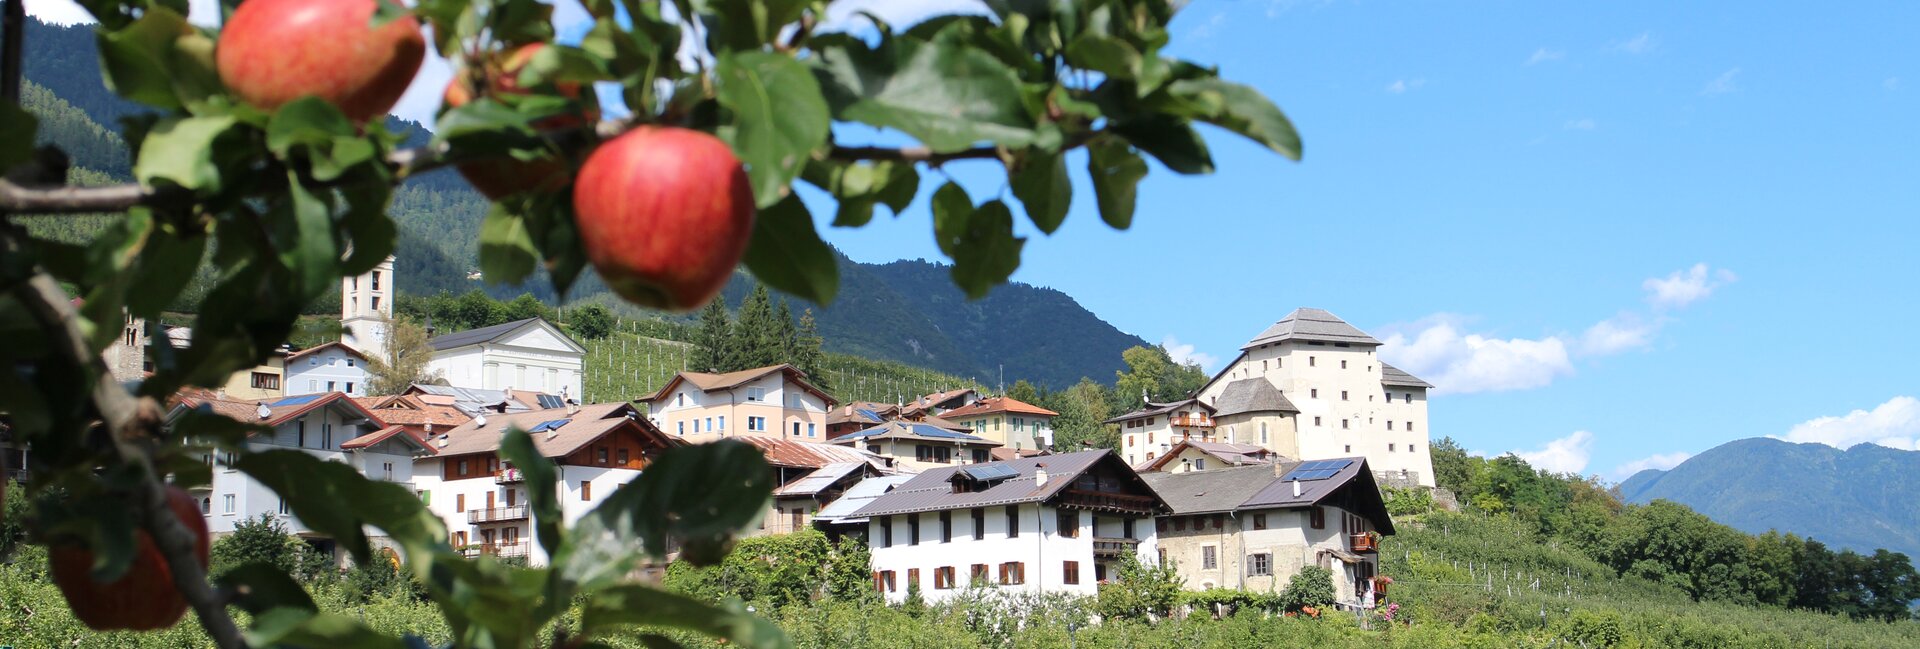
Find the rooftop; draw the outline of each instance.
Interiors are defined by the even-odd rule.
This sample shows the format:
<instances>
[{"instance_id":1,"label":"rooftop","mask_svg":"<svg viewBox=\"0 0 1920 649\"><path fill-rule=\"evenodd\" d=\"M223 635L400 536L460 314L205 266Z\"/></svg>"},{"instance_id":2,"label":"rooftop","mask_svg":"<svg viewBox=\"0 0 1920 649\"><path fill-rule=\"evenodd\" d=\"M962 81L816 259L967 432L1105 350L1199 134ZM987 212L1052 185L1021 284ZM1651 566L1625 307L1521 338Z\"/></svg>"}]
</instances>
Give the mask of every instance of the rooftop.
<instances>
[{"instance_id":1,"label":"rooftop","mask_svg":"<svg viewBox=\"0 0 1920 649\"><path fill-rule=\"evenodd\" d=\"M1363 331L1353 326L1326 310L1302 307L1295 310L1262 332L1241 348L1248 349L1262 345L1291 340L1313 341L1375 346L1382 344Z\"/></svg>"},{"instance_id":2,"label":"rooftop","mask_svg":"<svg viewBox=\"0 0 1920 649\"><path fill-rule=\"evenodd\" d=\"M999 396L986 398L971 404L940 414L948 420L1003 412L1011 414L1025 414L1049 417L1057 416L1059 413L1006 396Z\"/></svg>"},{"instance_id":3,"label":"rooftop","mask_svg":"<svg viewBox=\"0 0 1920 649\"><path fill-rule=\"evenodd\" d=\"M1217 418L1246 413L1267 412L1301 412L1284 395L1281 391L1264 378L1248 378L1234 381L1225 386L1217 399Z\"/></svg>"},{"instance_id":4,"label":"rooftop","mask_svg":"<svg viewBox=\"0 0 1920 649\"><path fill-rule=\"evenodd\" d=\"M817 395L831 407L837 403L833 397L811 383L803 372L788 363L724 373L714 373L683 371L677 373L656 392L637 399L641 402L650 403L666 398L679 383L687 383L705 392L731 390L771 374L783 373L786 381L796 384L802 389Z\"/></svg>"},{"instance_id":5,"label":"rooftop","mask_svg":"<svg viewBox=\"0 0 1920 649\"><path fill-rule=\"evenodd\" d=\"M1197 405L1210 413L1216 412L1214 408L1196 399L1186 399L1178 401L1166 403L1147 402L1144 408L1108 419L1105 423L1116 423L1141 418L1160 415L1191 405Z\"/></svg>"},{"instance_id":6,"label":"rooftop","mask_svg":"<svg viewBox=\"0 0 1920 649\"><path fill-rule=\"evenodd\" d=\"M516 428L530 432L536 450L546 457L559 457L567 455L621 427L630 424L636 426L663 447L683 443L658 431L630 405L625 403L610 403L500 414L491 414L476 418L428 441L440 456L449 456L498 451L502 437L510 430Z\"/></svg>"},{"instance_id":7,"label":"rooftop","mask_svg":"<svg viewBox=\"0 0 1920 649\"><path fill-rule=\"evenodd\" d=\"M1433 385L1383 361L1382 366L1382 385L1429 388L1435 387Z\"/></svg>"},{"instance_id":8,"label":"rooftop","mask_svg":"<svg viewBox=\"0 0 1920 649\"><path fill-rule=\"evenodd\" d=\"M1075 479L1102 462L1110 462L1125 476L1138 477L1111 451L1105 449L1018 459L1001 462L937 468L920 473L853 513L863 517L1027 503L1047 501L1073 483ZM998 464L1015 472L1015 476L998 481L981 491L955 493L951 480L957 472L967 469L976 470ZM1043 468L1049 477L1043 485L1037 481L1036 473ZM1140 483L1144 491L1146 484Z\"/></svg>"},{"instance_id":9,"label":"rooftop","mask_svg":"<svg viewBox=\"0 0 1920 649\"><path fill-rule=\"evenodd\" d=\"M834 444L850 443L883 439L907 439L982 446L1003 446L998 442L922 422L900 421L896 420L839 437L832 440Z\"/></svg>"}]
</instances>

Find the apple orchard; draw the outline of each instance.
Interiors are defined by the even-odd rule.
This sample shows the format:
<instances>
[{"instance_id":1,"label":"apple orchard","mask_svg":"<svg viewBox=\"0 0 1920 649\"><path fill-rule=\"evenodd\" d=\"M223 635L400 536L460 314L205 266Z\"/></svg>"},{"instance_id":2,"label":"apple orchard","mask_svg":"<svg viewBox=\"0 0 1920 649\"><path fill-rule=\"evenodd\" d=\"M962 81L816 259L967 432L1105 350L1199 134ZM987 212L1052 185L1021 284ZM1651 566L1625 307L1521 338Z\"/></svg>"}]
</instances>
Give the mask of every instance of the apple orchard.
<instances>
[{"instance_id":1,"label":"apple orchard","mask_svg":"<svg viewBox=\"0 0 1920 649\"><path fill-rule=\"evenodd\" d=\"M409 490L294 451L247 451L248 424L192 411L163 429L161 404L183 387L218 385L232 372L255 364L288 339L302 307L393 253L397 228L385 212L394 185L412 175L452 165L494 203L481 226L479 263L487 282L518 283L541 271L562 295L589 263L622 298L650 308L688 312L710 301L740 264L770 286L824 305L839 286L834 259L793 186L801 182L832 198L834 227L863 227L880 207L900 214L944 164L998 165L1014 200L977 200L951 180L931 192L932 229L957 285L977 298L1017 269L1024 240L1014 233L1015 209L1048 235L1066 219L1076 182L1090 183L1101 220L1127 229L1149 156L1173 174L1209 174L1213 165L1197 125L1205 122L1298 160L1300 141L1280 109L1254 89L1221 79L1217 70L1161 55L1177 3L1165 0L987 1L988 15L942 15L900 30L872 16L829 28L826 2L798 0L585 0L593 25L577 42L557 43L548 5L528 0L224 0L218 19L186 20L187 0L80 0L96 19L103 78L111 90L149 110L122 122L136 184L66 187L66 157L54 146L34 148L34 119L19 104L24 6L5 0L4 65L0 65L0 288L0 408L34 459L30 540L49 549L54 576L75 615L93 629L161 629L192 611L216 646L425 646L414 640L381 636L351 616L319 611L298 581L273 569L245 569L208 581L206 527L180 488L209 482L203 453L233 454L232 466L276 491L303 523L334 538L358 563L372 560L367 527L395 542L403 567L437 605L459 647L583 646L613 634L672 627L754 647L787 646L780 629L737 606L714 605L628 579L643 560L717 561L765 506L774 485L752 447L721 443L676 448L574 525L564 525L553 490L528 489L537 539L552 561L539 568L456 554L442 525ZM129 316L153 322L197 273L217 278L195 316L191 347L154 346L152 375L133 389L112 381L100 356ZM412 81L429 46L458 66L428 146L403 150L381 120ZM33 237L24 222L113 213L113 224L84 246ZM516 430L501 450L533 486L554 481L553 466ZM835 124L863 125L911 138L909 147L839 141ZM601 105L624 105L628 117L602 121Z\"/></svg>"}]
</instances>

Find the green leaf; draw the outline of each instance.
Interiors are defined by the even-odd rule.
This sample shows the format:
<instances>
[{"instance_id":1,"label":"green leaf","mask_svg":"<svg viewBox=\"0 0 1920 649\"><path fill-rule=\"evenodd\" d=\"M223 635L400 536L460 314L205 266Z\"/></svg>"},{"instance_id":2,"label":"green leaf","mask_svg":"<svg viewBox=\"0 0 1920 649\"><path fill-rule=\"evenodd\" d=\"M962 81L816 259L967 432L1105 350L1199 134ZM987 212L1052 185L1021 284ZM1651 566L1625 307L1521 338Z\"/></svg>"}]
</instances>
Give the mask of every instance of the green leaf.
<instances>
[{"instance_id":1,"label":"green leaf","mask_svg":"<svg viewBox=\"0 0 1920 649\"><path fill-rule=\"evenodd\" d=\"M155 124L141 144L133 170L137 179L144 184L166 181L187 189L208 193L217 193L221 186L221 175L215 149L217 141L236 131L236 119L231 116L166 118Z\"/></svg>"},{"instance_id":2,"label":"green leaf","mask_svg":"<svg viewBox=\"0 0 1920 649\"><path fill-rule=\"evenodd\" d=\"M719 559L714 550L725 545L734 533L764 515L775 483L762 454L755 446L730 440L670 449L631 482L623 486L576 523L567 555L555 561L561 577L581 590L592 590L624 578L644 554L663 559L674 542L684 546L683 558L699 565Z\"/></svg>"},{"instance_id":3,"label":"green leaf","mask_svg":"<svg viewBox=\"0 0 1920 649\"><path fill-rule=\"evenodd\" d=\"M816 39L819 55L811 59L836 119L903 131L939 153L965 149L983 141L1011 147L1025 146L1033 140L1034 119L1021 100L1020 82L1012 70L989 54L943 35L930 42L903 37L891 39L876 48L850 38Z\"/></svg>"},{"instance_id":4,"label":"green leaf","mask_svg":"<svg viewBox=\"0 0 1920 649\"><path fill-rule=\"evenodd\" d=\"M518 284L532 273L540 255L534 246L524 218L511 212L502 204L494 204L482 223L479 238L479 255L481 269L486 282L508 285Z\"/></svg>"},{"instance_id":5,"label":"green leaf","mask_svg":"<svg viewBox=\"0 0 1920 649\"><path fill-rule=\"evenodd\" d=\"M161 227L149 234L135 266L136 270L127 294L126 307L134 316L154 318L184 290L199 268L205 252L207 237L199 235L178 236Z\"/></svg>"},{"instance_id":6,"label":"green leaf","mask_svg":"<svg viewBox=\"0 0 1920 649\"><path fill-rule=\"evenodd\" d=\"M334 221L329 201L302 184L297 172L288 170L288 204L297 234L295 240L279 242L283 249L281 256L286 267L296 272L302 296L318 296L333 288L341 275L339 271L341 258L334 228Z\"/></svg>"},{"instance_id":7,"label":"green leaf","mask_svg":"<svg viewBox=\"0 0 1920 649\"><path fill-rule=\"evenodd\" d=\"M1085 33L1075 39L1066 49L1067 62L1074 67L1097 71L1111 78L1132 79L1141 62L1141 53L1131 45L1117 38L1095 33Z\"/></svg>"},{"instance_id":8,"label":"green leaf","mask_svg":"<svg viewBox=\"0 0 1920 649\"><path fill-rule=\"evenodd\" d=\"M803 169L802 178L830 193L839 201L833 226L838 227L861 227L871 221L875 205L884 204L897 216L910 204L918 190L920 177L913 163L890 161L866 162L848 162L813 160Z\"/></svg>"},{"instance_id":9,"label":"green leaf","mask_svg":"<svg viewBox=\"0 0 1920 649\"><path fill-rule=\"evenodd\" d=\"M1169 86L1175 96L1204 97L1207 104L1220 106L1218 111L1201 119L1245 136L1292 160L1300 161L1303 149L1299 135L1290 121L1279 108L1263 95L1251 87L1214 78L1179 80Z\"/></svg>"},{"instance_id":10,"label":"green leaf","mask_svg":"<svg viewBox=\"0 0 1920 649\"><path fill-rule=\"evenodd\" d=\"M1088 145L1089 158L1088 168L1097 202L1103 220L1114 229L1125 230L1130 226L1135 208L1137 185L1148 173L1148 167L1144 160L1124 142L1113 139L1105 139Z\"/></svg>"},{"instance_id":11,"label":"green leaf","mask_svg":"<svg viewBox=\"0 0 1920 649\"><path fill-rule=\"evenodd\" d=\"M721 57L716 68L718 101L733 112L734 123L730 145L746 165L758 206L766 209L790 193L790 184L810 158L813 151L826 143L830 124L828 108L818 83L802 64L790 57L768 52L740 52Z\"/></svg>"},{"instance_id":12,"label":"green leaf","mask_svg":"<svg viewBox=\"0 0 1920 649\"><path fill-rule=\"evenodd\" d=\"M974 205L965 190L955 182L949 181L940 187L933 196L931 208L934 218L936 242L943 254L952 257L956 250L953 246L959 241L958 233L963 233L974 210ZM941 233L954 233L955 236L947 236Z\"/></svg>"},{"instance_id":13,"label":"green leaf","mask_svg":"<svg viewBox=\"0 0 1920 649\"><path fill-rule=\"evenodd\" d=\"M711 605L689 597L640 584L627 584L598 591L582 606L580 622L585 634L597 636L628 626L673 628L696 632L754 649L787 649L793 646L791 640L773 623L746 612L737 601L721 606Z\"/></svg>"},{"instance_id":14,"label":"green leaf","mask_svg":"<svg viewBox=\"0 0 1920 649\"><path fill-rule=\"evenodd\" d=\"M37 119L14 102L0 102L0 174L17 165L30 161L34 155L35 134L37 127Z\"/></svg>"},{"instance_id":15,"label":"green leaf","mask_svg":"<svg viewBox=\"0 0 1920 649\"><path fill-rule=\"evenodd\" d=\"M831 248L819 238L810 214L798 196L789 195L786 199L760 211L755 221L753 232L743 260L757 278L772 287L822 305L829 304L837 293L839 279L837 262Z\"/></svg>"},{"instance_id":16,"label":"green leaf","mask_svg":"<svg viewBox=\"0 0 1920 649\"><path fill-rule=\"evenodd\" d=\"M578 48L555 44L549 44L536 52L519 74L515 82L522 88L534 88L544 84L565 82L574 83L587 83L613 79L606 70L586 51Z\"/></svg>"},{"instance_id":17,"label":"green leaf","mask_svg":"<svg viewBox=\"0 0 1920 649\"><path fill-rule=\"evenodd\" d=\"M1135 147L1153 156L1172 171L1186 175L1211 174L1214 168L1205 142L1186 120L1162 115L1156 115L1113 125L1112 130L1123 137Z\"/></svg>"},{"instance_id":18,"label":"green leaf","mask_svg":"<svg viewBox=\"0 0 1920 649\"><path fill-rule=\"evenodd\" d=\"M331 145L336 137L347 136L360 141L355 124L330 103L315 96L306 96L283 105L271 117L266 130L266 142L269 150L283 159L291 156L296 146L325 147Z\"/></svg>"},{"instance_id":19,"label":"green leaf","mask_svg":"<svg viewBox=\"0 0 1920 649\"><path fill-rule=\"evenodd\" d=\"M1013 193L1021 202L1029 218L1043 233L1052 234L1064 220L1070 207L1073 191L1072 182L1068 174L1063 153L1030 149L1023 152L1008 169L1010 183Z\"/></svg>"},{"instance_id":20,"label":"green leaf","mask_svg":"<svg viewBox=\"0 0 1920 649\"><path fill-rule=\"evenodd\" d=\"M219 585L224 589L230 589L235 593L234 604L251 614L257 615L279 608L288 608L316 613L318 608L310 596L299 583L276 566L264 563L249 563L230 569L218 579Z\"/></svg>"},{"instance_id":21,"label":"green leaf","mask_svg":"<svg viewBox=\"0 0 1920 649\"><path fill-rule=\"evenodd\" d=\"M184 17L171 9L159 6L148 6L140 18L120 29L97 31L97 42L104 83L112 90L123 97L161 109L178 109L180 104L167 63L171 58L175 42L188 27Z\"/></svg>"},{"instance_id":22,"label":"green leaf","mask_svg":"<svg viewBox=\"0 0 1920 649\"><path fill-rule=\"evenodd\" d=\"M1025 239L1014 236L1012 213L1003 201L994 200L981 205L966 218L962 227L956 228L950 221L943 230L940 219L936 218L936 235L942 239L954 263L950 274L955 283L967 293L970 299L983 299L994 286L1004 283L1018 266Z\"/></svg>"},{"instance_id":23,"label":"green leaf","mask_svg":"<svg viewBox=\"0 0 1920 649\"><path fill-rule=\"evenodd\" d=\"M426 563L428 546L446 543L445 525L423 505L411 489L400 484L371 480L348 464L324 460L300 451L278 450L249 453L241 457L236 467L284 499L293 514L314 531L334 538L361 564L372 559L364 526L371 525L385 531L387 536L407 549L409 562Z\"/></svg>"},{"instance_id":24,"label":"green leaf","mask_svg":"<svg viewBox=\"0 0 1920 649\"><path fill-rule=\"evenodd\" d=\"M501 442L501 453L521 474L525 482L529 506L534 518L534 532L539 542L549 556L558 556L563 550L562 515L557 493L553 486L557 480L554 463L536 450L529 435L517 427L508 432Z\"/></svg>"},{"instance_id":25,"label":"green leaf","mask_svg":"<svg viewBox=\"0 0 1920 649\"><path fill-rule=\"evenodd\" d=\"M312 649L334 649L341 647L380 649L411 649L406 641L379 633L358 620L344 615L329 613L317 613L297 608L276 608L255 616L250 629L245 634L248 645L262 647L282 647Z\"/></svg>"}]
</instances>

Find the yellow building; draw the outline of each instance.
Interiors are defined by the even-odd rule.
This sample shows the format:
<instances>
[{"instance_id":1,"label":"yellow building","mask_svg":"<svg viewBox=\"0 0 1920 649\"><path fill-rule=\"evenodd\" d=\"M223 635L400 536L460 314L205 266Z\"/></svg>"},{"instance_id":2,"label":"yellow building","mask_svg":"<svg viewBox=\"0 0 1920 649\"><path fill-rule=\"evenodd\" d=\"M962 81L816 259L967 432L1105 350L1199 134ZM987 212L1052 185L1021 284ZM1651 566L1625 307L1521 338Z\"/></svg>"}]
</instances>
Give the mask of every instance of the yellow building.
<instances>
[{"instance_id":1,"label":"yellow building","mask_svg":"<svg viewBox=\"0 0 1920 649\"><path fill-rule=\"evenodd\" d=\"M809 382L805 374L790 365L783 364L720 374L693 372L679 372L655 393L637 400L648 407L649 417L662 431L696 443L733 436L774 436L805 442L827 442L827 415L837 402L832 397Z\"/></svg>"}]
</instances>

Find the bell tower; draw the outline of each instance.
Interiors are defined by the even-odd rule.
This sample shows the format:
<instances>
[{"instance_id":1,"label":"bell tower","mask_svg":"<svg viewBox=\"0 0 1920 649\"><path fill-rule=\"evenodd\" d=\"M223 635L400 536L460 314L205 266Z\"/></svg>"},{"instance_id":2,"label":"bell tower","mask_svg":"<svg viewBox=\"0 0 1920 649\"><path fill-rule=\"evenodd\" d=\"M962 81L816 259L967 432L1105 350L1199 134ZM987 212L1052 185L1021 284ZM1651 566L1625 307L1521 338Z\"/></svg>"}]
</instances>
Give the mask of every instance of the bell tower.
<instances>
[{"instance_id":1,"label":"bell tower","mask_svg":"<svg viewBox=\"0 0 1920 649\"><path fill-rule=\"evenodd\" d=\"M388 339L395 291L394 257L390 256L367 273L343 278L341 287L343 332L341 342L358 350L370 357L386 360Z\"/></svg>"}]
</instances>

